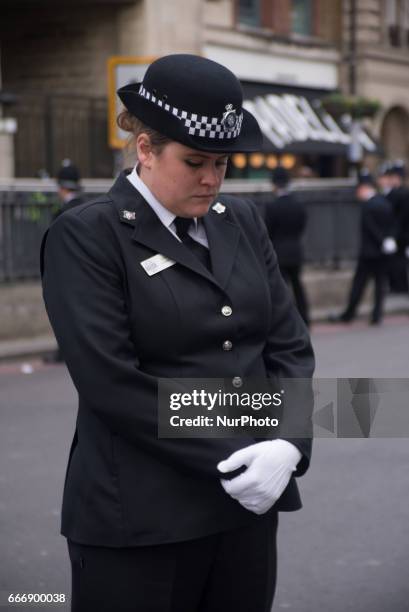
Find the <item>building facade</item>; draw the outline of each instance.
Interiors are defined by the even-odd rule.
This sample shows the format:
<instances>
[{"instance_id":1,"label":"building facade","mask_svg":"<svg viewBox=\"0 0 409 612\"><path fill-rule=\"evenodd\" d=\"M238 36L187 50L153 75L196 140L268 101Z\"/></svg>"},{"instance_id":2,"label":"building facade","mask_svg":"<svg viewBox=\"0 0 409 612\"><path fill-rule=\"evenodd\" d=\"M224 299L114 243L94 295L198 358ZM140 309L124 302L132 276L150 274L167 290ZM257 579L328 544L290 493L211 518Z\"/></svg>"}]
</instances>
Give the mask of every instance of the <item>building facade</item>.
<instances>
[{"instance_id":1,"label":"building facade","mask_svg":"<svg viewBox=\"0 0 409 612\"><path fill-rule=\"evenodd\" d=\"M232 175L254 177L266 175L278 162L294 170L299 174L329 176L341 173L340 157L345 150L345 134L338 134L317 115L315 104L322 96L337 89L339 77L342 3L336 0L330 3L319 0L285 0L280 2L267 0L208 0L204 5L203 34L203 51L206 56L227 65L242 81L247 109L256 115L264 132L265 146L262 155L234 156L232 160Z\"/></svg>"},{"instance_id":2,"label":"building facade","mask_svg":"<svg viewBox=\"0 0 409 612\"><path fill-rule=\"evenodd\" d=\"M113 56L155 57L172 52L198 53L225 64L235 72L242 82L247 106L259 117L265 135L266 149L251 158L236 157L232 163L231 176L262 176L279 161L301 175L339 176L347 172L348 129L323 113L319 102L326 94L339 90L377 98L382 102L382 111L371 127L373 135L380 140L386 156L408 158L409 102L409 9L407 0L171 0L59 0L57 8L54 0L0 0L0 123L0 147L2 134L2 119L17 119L17 133L3 136L9 162L11 154L16 176L54 175L62 158L68 157L78 164L85 177L110 177L114 170L114 154L107 141L107 59ZM371 139L363 134L364 150L375 160Z\"/></svg>"},{"instance_id":3,"label":"building facade","mask_svg":"<svg viewBox=\"0 0 409 612\"><path fill-rule=\"evenodd\" d=\"M340 66L340 86L343 91L353 91L358 95L378 99L383 107L375 120L374 131L381 144L384 158L401 158L409 162L409 0L345 0L343 7L343 59Z\"/></svg>"}]
</instances>

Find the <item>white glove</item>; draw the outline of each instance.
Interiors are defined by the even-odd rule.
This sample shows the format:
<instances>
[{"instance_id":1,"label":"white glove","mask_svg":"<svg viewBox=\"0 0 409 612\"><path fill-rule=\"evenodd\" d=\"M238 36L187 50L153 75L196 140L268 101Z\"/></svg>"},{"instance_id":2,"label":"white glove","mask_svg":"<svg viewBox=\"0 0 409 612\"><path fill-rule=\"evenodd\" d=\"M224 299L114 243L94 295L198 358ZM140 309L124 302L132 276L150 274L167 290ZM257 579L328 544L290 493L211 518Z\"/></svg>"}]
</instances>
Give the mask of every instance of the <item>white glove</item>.
<instances>
[{"instance_id":1,"label":"white glove","mask_svg":"<svg viewBox=\"0 0 409 612\"><path fill-rule=\"evenodd\" d=\"M409 246L405 248L405 254L406 258L408 258L409 260Z\"/></svg>"},{"instance_id":2,"label":"white glove","mask_svg":"<svg viewBox=\"0 0 409 612\"><path fill-rule=\"evenodd\" d=\"M385 254L392 254L396 253L397 249L397 245L396 240L392 237L388 237L383 240L382 245L382 252Z\"/></svg>"},{"instance_id":3,"label":"white glove","mask_svg":"<svg viewBox=\"0 0 409 612\"><path fill-rule=\"evenodd\" d=\"M279 498L287 486L291 476L302 456L301 452L292 444L284 440L278 439L259 442L239 450L234 453L227 459L218 464L218 470L223 473L233 471L244 465L248 467L246 471L231 480L221 480L222 487L231 497L239 502L244 508L257 514L263 514L269 510Z\"/></svg>"}]
</instances>

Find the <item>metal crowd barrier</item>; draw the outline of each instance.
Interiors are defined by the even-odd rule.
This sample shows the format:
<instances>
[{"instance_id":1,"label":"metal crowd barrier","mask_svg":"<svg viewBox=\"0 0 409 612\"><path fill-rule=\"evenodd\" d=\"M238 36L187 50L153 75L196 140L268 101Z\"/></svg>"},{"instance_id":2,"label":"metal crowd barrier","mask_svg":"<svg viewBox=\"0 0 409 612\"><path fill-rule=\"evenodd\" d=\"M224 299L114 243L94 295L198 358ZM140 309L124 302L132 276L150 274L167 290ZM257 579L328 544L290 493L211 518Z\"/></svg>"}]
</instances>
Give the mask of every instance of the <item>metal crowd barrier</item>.
<instances>
[{"instance_id":1,"label":"metal crowd barrier","mask_svg":"<svg viewBox=\"0 0 409 612\"><path fill-rule=\"evenodd\" d=\"M39 251L42 237L59 206L55 185L52 180L20 179L9 181L2 179L0 183L0 282L4 282L28 279L35 279L39 277ZM337 267L341 261L355 259L358 245L359 206L354 200L352 183L349 179L339 180L332 179L320 180L309 179L304 181L294 181L292 188L296 197L304 201L307 208L308 220L304 243L306 262L317 265ZM225 181L223 193L241 195L254 201L262 214L270 199L271 188L268 182L242 181ZM84 196L90 199L108 190L113 181L92 179L84 181Z\"/></svg>"}]
</instances>

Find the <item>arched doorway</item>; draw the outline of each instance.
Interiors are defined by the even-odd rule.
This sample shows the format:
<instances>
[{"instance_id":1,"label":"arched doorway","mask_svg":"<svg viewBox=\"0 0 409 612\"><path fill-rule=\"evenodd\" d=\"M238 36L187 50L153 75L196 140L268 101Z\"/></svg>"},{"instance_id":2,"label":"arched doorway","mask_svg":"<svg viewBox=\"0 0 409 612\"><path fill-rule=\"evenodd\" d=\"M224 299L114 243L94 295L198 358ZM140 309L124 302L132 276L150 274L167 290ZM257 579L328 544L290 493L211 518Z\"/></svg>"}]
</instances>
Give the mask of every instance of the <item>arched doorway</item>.
<instances>
[{"instance_id":1,"label":"arched doorway","mask_svg":"<svg viewBox=\"0 0 409 612\"><path fill-rule=\"evenodd\" d=\"M409 161L409 113L404 107L396 106L390 109L386 114L383 121L381 129L381 140L384 151L384 154L387 159L395 159L400 158Z\"/></svg>"}]
</instances>

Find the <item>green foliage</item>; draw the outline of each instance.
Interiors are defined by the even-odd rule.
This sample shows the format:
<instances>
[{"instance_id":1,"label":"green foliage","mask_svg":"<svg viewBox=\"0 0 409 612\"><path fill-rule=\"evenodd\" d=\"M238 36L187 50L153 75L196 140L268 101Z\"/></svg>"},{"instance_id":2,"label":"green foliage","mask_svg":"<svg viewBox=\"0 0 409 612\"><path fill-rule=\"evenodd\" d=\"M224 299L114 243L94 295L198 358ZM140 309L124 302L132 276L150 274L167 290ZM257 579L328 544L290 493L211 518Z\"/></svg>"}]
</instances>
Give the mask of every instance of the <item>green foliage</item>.
<instances>
[{"instance_id":1,"label":"green foliage","mask_svg":"<svg viewBox=\"0 0 409 612\"><path fill-rule=\"evenodd\" d=\"M55 195L36 191L29 193L24 206L20 213L23 215L24 219L34 223L41 224L50 220L50 213L53 214L58 210L60 206L59 202L55 200Z\"/></svg>"},{"instance_id":2,"label":"green foliage","mask_svg":"<svg viewBox=\"0 0 409 612\"><path fill-rule=\"evenodd\" d=\"M381 108L381 103L377 100L363 97L339 94L331 94L321 100L322 106L327 112L336 118L338 118L346 114L350 115L354 119L373 118Z\"/></svg>"}]
</instances>

